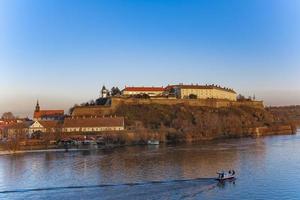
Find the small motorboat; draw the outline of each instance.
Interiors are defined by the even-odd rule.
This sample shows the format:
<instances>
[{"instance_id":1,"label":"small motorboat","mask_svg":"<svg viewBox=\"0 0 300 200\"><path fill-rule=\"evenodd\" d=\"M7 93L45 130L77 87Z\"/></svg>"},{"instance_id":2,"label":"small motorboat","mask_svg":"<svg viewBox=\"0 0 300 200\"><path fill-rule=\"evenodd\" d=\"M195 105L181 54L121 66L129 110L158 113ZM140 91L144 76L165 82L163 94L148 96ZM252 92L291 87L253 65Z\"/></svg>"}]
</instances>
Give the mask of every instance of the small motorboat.
<instances>
[{"instance_id":1,"label":"small motorboat","mask_svg":"<svg viewBox=\"0 0 300 200\"><path fill-rule=\"evenodd\" d=\"M147 144L148 142L148 145L159 145L159 140L148 140Z\"/></svg>"},{"instance_id":2,"label":"small motorboat","mask_svg":"<svg viewBox=\"0 0 300 200\"><path fill-rule=\"evenodd\" d=\"M233 170L229 170L228 172L224 171L217 172L218 176L216 179L216 180L221 181L233 179L235 178L235 171Z\"/></svg>"}]
</instances>

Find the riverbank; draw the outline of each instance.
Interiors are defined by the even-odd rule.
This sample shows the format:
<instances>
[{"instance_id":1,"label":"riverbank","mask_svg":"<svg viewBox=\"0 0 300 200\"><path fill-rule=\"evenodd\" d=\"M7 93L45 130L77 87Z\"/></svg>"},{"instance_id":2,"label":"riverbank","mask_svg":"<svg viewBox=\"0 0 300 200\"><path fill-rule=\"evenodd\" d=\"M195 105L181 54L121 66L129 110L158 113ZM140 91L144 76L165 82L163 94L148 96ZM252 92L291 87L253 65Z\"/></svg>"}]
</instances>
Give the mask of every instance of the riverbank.
<instances>
[{"instance_id":1,"label":"riverbank","mask_svg":"<svg viewBox=\"0 0 300 200\"><path fill-rule=\"evenodd\" d=\"M160 142L160 144L174 144L195 143L202 144L202 142L217 141L236 138L259 137L278 135L290 135L295 133L291 126L278 126L274 127L259 127L249 130L249 134L251 132L248 136L244 135L243 137L237 136L228 137L208 138L196 140L194 139L190 140L185 138L185 139L177 135L167 136L172 140L158 139L165 135L156 133L152 133L136 134L144 137L133 137L134 133L123 133L123 135L115 135L113 140L118 141L122 141L121 143L117 143L105 145L70 145L63 147L60 145L53 145L45 147L46 146L23 146L17 150L8 150L0 149L0 156L3 155L30 153L53 152L67 152L82 151L101 150L105 150L123 147L138 146L148 146L147 141L151 139L156 140ZM127 140L124 139L126 135Z\"/></svg>"},{"instance_id":2,"label":"riverbank","mask_svg":"<svg viewBox=\"0 0 300 200\"><path fill-rule=\"evenodd\" d=\"M0 156L3 155L19 154L26 153L35 153L52 152L66 152L66 151L66 149L40 149L38 150L24 150L10 151L6 150L2 151L0 151ZM73 149L68 149L67 151L69 152L78 151L82 151L91 150L89 149L75 149L71 148Z\"/></svg>"}]
</instances>

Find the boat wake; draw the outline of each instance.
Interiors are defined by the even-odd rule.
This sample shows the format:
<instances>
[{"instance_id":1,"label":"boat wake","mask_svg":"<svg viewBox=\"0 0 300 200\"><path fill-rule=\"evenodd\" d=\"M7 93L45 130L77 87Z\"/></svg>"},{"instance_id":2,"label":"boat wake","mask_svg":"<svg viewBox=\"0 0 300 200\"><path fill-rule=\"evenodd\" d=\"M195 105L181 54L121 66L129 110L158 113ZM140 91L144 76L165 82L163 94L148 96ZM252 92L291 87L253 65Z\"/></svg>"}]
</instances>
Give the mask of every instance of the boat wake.
<instances>
[{"instance_id":1,"label":"boat wake","mask_svg":"<svg viewBox=\"0 0 300 200\"><path fill-rule=\"evenodd\" d=\"M61 190L82 189L102 188L111 187L134 186L144 186L158 184L168 184L185 183L183 182L197 184L197 182L200 183L212 184L217 185L218 181L214 178L197 178L195 179L180 179L176 180L156 181L140 182L132 183L112 184L106 184L88 185L70 186L50 187L38 188L18 189L12 190L0 191L0 194L15 193L22 193L29 192L44 191Z\"/></svg>"}]
</instances>

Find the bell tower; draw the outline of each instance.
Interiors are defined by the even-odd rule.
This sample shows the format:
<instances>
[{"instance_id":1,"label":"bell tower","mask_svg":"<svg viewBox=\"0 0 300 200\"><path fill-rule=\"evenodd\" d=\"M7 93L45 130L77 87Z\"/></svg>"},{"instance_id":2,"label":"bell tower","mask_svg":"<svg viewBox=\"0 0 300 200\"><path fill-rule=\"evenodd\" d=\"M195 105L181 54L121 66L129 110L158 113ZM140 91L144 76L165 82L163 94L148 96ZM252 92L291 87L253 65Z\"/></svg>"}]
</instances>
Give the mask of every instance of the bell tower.
<instances>
[{"instance_id":1,"label":"bell tower","mask_svg":"<svg viewBox=\"0 0 300 200\"><path fill-rule=\"evenodd\" d=\"M107 98L109 96L109 92L103 84L103 86L101 90L101 97L103 98Z\"/></svg>"},{"instance_id":2,"label":"bell tower","mask_svg":"<svg viewBox=\"0 0 300 200\"><path fill-rule=\"evenodd\" d=\"M39 112L40 110L39 101L37 99L37 103L35 108L35 112Z\"/></svg>"}]
</instances>

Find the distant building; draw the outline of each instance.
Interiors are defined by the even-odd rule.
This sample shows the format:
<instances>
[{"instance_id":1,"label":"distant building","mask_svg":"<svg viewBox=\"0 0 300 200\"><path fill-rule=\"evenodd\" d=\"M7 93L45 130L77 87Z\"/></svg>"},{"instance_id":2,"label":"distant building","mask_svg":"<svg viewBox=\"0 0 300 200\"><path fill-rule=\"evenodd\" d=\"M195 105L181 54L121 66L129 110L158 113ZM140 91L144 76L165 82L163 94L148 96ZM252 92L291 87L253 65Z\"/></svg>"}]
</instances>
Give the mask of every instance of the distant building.
<instances>
[{"instance_id":1,"label":"distant building","mask_svg":"<svg viewBox=\"0 0 300 200\"><path fill-rule=\"evenodd\" d=\"M185 98L189 98L192 96L194 96L199 99L227 99L232 101L236 101L237 99L236 95L237 96L236 92L232 89L227 88L214 85L186 85L181 84L177 85L170 85L165 88L165 92L168 92L172 94L175 94L176 97L181 99Z\"/></svg>"},{"instance_id":2,"label":"distant building","mask_svg":"<svg viewBox=\"0 0 300 200\"><path fill-rule=\"evenodd\" d=\"M0 139L1 141L4 137L5 139L5 131L6 125L0 125Z\"/></svg>"},{"instance_id":3,"label":"distant building","mask_svg":"<svg viewBox=\"0 0 300 200\"><path fill-rule=\"evenodd\" d=\"M41 120L37 120L29 126L28 132L30 136L34 133L36 132L47 133L53 133L60 132L61 128L60 122L58 121L53 121L47 120L45 121Z\"/></svg>"},{"instance_id":4,"label":"distant building","mask_svg":"<svg viewBox=\"0 0 300 200\"><path fill-rule=\"evenodd\" d=\"M33 117L34 120L62 120L64 117L64 110L41 110L39 104L38 100L37 102Z\"/></svg>"},{"instance_id":5,"label":"distant building","mask_svg":"<svg viewBox=\"0 0 300 200\"><path fill-rule=\"evenodd\" d=\"M125 87L122 91L122 95L127 96L131 96L141 94L146 94L150 96L157 96L162 95L162 94L164 91L164 87Z\"/></svg>"},{"instance_id":6,"label":"distant building","mask_svg":"<svg viewBox=\"0 0 300 200\"><path fill-rule=\"evenodd\" d=\"M5 137L9 139L16 138L21 138L23 139L27 137L28 131L30 126L32 122L33 121L25 121L23 122L10 124L6 126Z\"/></svg>"},{"instance_id":7,"label":"distant building","mask_svg":"<svg viewBox=\"0 0 300 200\"><path fill-rule=\"evenodd\" d=\"M106 131L120 131L124 130L124 118L122 117L91 117L87 118L65 118L64 121L63 125L62 132L67 133L77 132L78 133L92 133Z\"/></svg>"},{"instance_id":8,"label":"distant building","mask_svg":"<svg viewBox=\"0 0 300 200\"><path fill-rule=\"evenodd\" d=\"M17 119L0 119L0 128L3 127L7 126L8 125L17 123L22 122L21 120Z\"/></svg>"}]
</instances>

